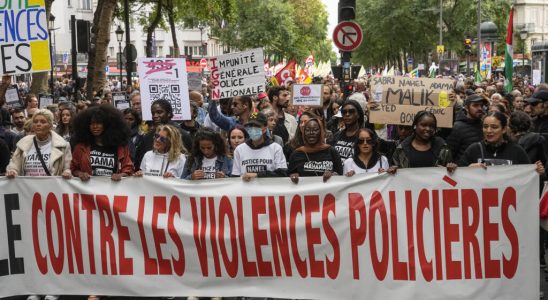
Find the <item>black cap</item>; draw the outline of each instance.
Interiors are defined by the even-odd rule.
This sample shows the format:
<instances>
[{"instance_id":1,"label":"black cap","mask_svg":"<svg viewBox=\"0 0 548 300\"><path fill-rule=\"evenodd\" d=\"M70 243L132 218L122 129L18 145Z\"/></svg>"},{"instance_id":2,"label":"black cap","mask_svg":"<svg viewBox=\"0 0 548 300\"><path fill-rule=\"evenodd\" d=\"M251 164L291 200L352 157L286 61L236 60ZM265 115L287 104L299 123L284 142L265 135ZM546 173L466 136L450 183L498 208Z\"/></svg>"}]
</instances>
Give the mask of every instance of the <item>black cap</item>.
<instances>
[{"instance_id":1,"label":"black cap","mask_svg":"<svg viewBox=\"0 0 548 300\"><path fill-rule=\"evenodd\" d=\"M541 90L539 91L534 93L531 97L526 99L526 102L532 104L540 102L547 101L548 99L548 90Z\"/></svg>"},{"instance_id":2,"label":"black cap","mask_svg":"<svg viewBox=\"0 0 548 300\"><path fill-rule=\"evenodd\" d=\"M259 112L255 112L250 114L248 122L244 125L247 126L254 126L252 125L261 126L266 126L268 121L266 116L263 113Z\"/></svg>"},{"instance_id":3,"label":"black cap","mask_svg":"<svg viewBox=\"0 0 548 300\"><path fill-rule=\"evenodd\" d=\"M464 104L467 105L472 103L483 102L488 102L485 98L479 95L475 94L469 96L465 99Z\"/></svg>"}]
</instances>

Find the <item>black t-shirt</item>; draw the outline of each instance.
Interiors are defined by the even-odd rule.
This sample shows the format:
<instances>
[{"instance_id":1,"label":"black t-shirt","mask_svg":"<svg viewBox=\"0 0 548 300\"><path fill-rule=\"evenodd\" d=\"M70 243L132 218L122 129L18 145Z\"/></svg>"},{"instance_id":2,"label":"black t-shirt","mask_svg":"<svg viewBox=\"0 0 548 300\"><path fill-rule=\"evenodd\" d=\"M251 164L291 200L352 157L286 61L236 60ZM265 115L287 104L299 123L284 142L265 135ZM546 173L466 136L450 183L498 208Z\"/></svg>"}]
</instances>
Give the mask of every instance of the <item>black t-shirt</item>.
<instances>
[{"instance_id":1,"label":"black t-shirt","mask_svg":"<svg viewBox=\"0 0 548 300\"><path fill-rule=\"evenodd\" d=\"M117 172L117 149L113 147L106 147L93 144L92 143L90 153L90 161L92 169L92 176L110 176Z\"/></svg>"},{"instance_id":2,"label":"black t-shirt","mask_svg":"<svg viewBox=\"0 0 548 300\"><path fill-rule=\"evenodd\" d=\"M289 163L288 174L297 173L301 176L323 176L324 171L328 170L336 173L342 176L343 170L342 163L339 154L332 146L328 148L314 153L309 153L307 154L301 151L295 151L290 155Z\"/></svg>"},{"instance_id":3,"label":"black t-shirt","mask_svg":"<svg viewBox=\"0 0 548 300\"><path fill-rule=\"evenodd\" d=\"M410 148L410 152L408 157L409 161L409 167L411 168L430 167L436 166L433 164L435 164L436 158L432 150L432 149L426 151L422 151L416 150L412 145Z\"/></svg>"},{"instance_id":4,"label":"black t-shirt","mask_svg":"<svg viewBox=\"0 0 548 300\"><path fill-rule=\"evenodd\" d=\"M280 136L282 138L284 145L289 139L289 134L287 128L285 127L284 120L286 119L282 118L278 118L277 121L276 126L273 131L273 134L276 135Z\"/></svg>"},{"instance_id":5,"label":"black t-shirt","mask_svg":"<svg viewBox=\"0 0 548 300\"><path fill-rule=\"evenodd\" d=\"M531 163L527 154L523 148L517 144L509 141L503 143L497 147L489 145L487 145L483 142L474 143L469 146L461 158L459 165L462 166L467 166L473 163L483 162L489 165L506 165L527 164Z\"/></svg>"},{"instance_id":6,"label":"black t-shirt","mask_svg":"<svg viewBox=\"0 0 548 300\"><path fill-rule=\"evenodd\" d=\"M344 130L340 131L335 135L333 143L334 148L336 149L340 156L342 161L346 160L348 158L352 157L354 152L354 146L357 141L357 136L355 135L348 137L346 134Z\"/></svg>"}]
</instances>

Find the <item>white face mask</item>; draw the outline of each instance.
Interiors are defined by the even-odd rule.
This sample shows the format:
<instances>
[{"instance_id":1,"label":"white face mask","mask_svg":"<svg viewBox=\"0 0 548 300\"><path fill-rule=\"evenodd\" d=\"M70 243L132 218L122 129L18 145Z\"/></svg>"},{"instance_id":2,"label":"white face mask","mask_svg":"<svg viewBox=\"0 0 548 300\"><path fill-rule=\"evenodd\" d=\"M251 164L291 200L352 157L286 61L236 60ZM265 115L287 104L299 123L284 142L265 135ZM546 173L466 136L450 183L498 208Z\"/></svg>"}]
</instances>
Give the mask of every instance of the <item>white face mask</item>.
<instances>
[{"instance_id":1,"label":"white face mask","mask_svg":"<svg viewBox=\"0 0 548 300\"><path fill-rule=\"evenodd\" d=\"M254 127L251 127L247 128L247 131L251 140L255 141L259 140L262 136L262 129L260 128Z\"/></svg>"}]
</instances>

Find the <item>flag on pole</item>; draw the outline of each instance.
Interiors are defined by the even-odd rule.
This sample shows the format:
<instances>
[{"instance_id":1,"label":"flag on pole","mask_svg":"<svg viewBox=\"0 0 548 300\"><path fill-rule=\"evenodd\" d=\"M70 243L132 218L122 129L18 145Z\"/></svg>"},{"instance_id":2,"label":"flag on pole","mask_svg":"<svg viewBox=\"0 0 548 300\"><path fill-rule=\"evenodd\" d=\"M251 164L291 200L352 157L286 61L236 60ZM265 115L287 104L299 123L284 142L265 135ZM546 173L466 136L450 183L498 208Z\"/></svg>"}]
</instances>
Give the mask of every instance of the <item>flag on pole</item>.
<instances>
[{"instance_id":1,"label":"flag on pole","mask_svg":"<svg viewBox=\"0 0 548 300\"><path fill-rule=\"evenodd\" d=\"M296 73L295 69L296 65L296 60L292 59L272 78L272 81L274 85L282 85L286 86L288 82L295 82L296 77Z\"/></svg>"},{"instance_id":2,"label":"flag on pole","mask_svg":"<svg viewBox=\"0 0 548 300\"><path fill-rule=\"evenodd\" d=\"M513 67L513 46L512 42L513 34L513 6L510 11L506 40L505 66L505 83L504 87L506 92L512 92Z\"/></svg>"}]
</instances>

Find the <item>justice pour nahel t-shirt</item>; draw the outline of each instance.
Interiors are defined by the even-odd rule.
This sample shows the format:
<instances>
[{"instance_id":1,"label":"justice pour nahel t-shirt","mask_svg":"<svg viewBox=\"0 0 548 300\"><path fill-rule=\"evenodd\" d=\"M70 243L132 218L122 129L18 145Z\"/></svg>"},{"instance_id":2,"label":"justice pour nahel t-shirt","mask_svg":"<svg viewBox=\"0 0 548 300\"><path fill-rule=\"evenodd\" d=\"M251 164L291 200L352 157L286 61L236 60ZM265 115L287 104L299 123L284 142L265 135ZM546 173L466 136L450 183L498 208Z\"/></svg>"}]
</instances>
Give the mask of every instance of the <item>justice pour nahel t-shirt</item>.
<instances>
[{"instance_id":1,"label":"justice pour nahel t-shirt","mask_svg":"<svg viewBox=\"0 0 548 300\"><path fill-rule=\"evenodd\" d=\"M217 156L216 156L212 158L208 158L204 157L202 161L202 168L201 168L204 173L204 175L203 179L215 179L216 177L216 164Z\"/></svg>"},{"instance_id":2,"label":"justice pour nahel t-shirt","mask_svg":"<svg viewBox=\"0 0 548 300\"><path fill-rule=\"evenodd\" d=\"M276 143L272 143L258 149L253 149L245 143L243 143L236 148L234 152L232 175L239 176L245 173L258 173L268 171L274 171L278 169L287 169L287 163L284 156L282 147Z\"/></svg>"}]
</instances>

